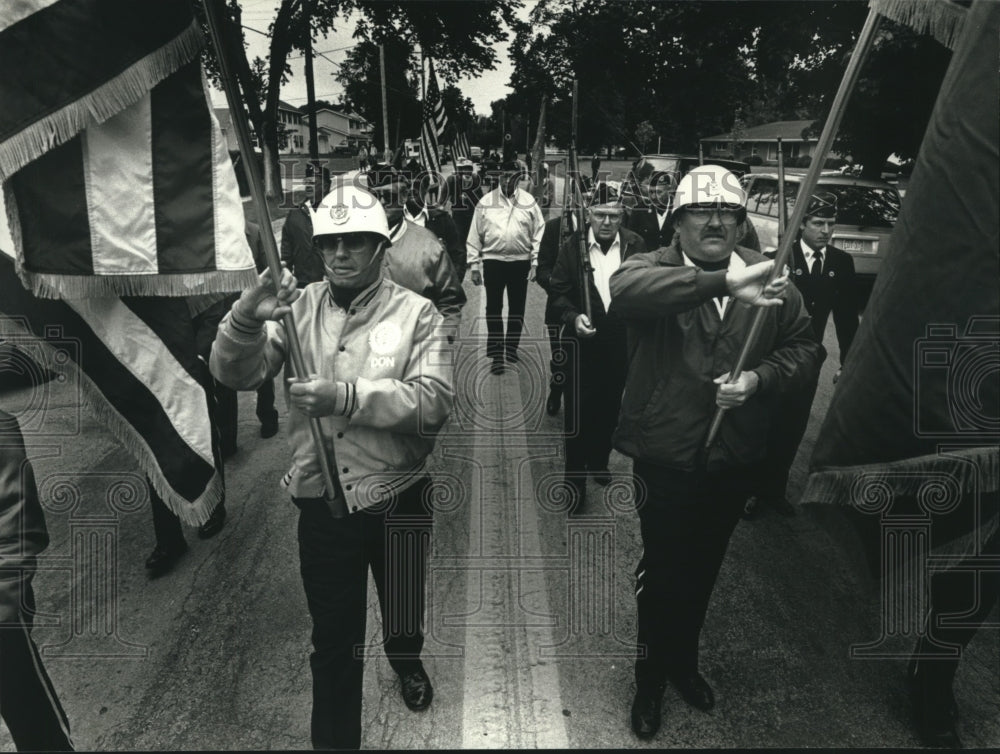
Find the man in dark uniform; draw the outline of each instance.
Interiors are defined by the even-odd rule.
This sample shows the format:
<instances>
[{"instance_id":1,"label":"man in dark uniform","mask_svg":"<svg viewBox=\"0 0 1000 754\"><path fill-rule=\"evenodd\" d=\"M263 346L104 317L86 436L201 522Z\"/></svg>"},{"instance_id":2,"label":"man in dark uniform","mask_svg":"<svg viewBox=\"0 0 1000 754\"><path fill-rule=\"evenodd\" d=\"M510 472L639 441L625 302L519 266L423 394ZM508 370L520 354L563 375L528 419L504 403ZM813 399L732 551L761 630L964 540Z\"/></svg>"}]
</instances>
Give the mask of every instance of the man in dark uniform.
<instances>
[{"instance_id":1,"label":"man in dark uniform","mask_svg":"<svg viewBox=\"0 0 1000 754\"><path fill-rule=\"evenodd\" d=\"M329 170L324 167L318 177L307 173L307 188L312 189L312 195L303 203L287 214L282 232L280 255L282 264L293 273L299 287L322 280L324 276L324 271L318 257L313 250L311 211L329 193L331 182Z\"/></svg>"},{"instance_id":2,"label":"man in dark uniform","mask_svg":"<svg viewBox=\"0 0 1000 754\"><path fill-rule=\"evenodd\" d=\"M437 204L437 193L440 187L433 175L428 182L427 177L401 171L400 175L405 181L402 198L403 202L403 217L408 221L425 228L436 236L441 241L452 264L459 283L463 280L467 264L464 238L460 238L459 231L452 216ZM373 170L385 172L390 166L373 166Z\"/></svg>"},{"instance_id":3,"label":"man in dark uniform","mask_svg":"<svg viewBox=\"0 0 1000 754\"><path fill-rule=\"evenodd\" d=\"M801 292L806 308L812 319L812 328L817 342L822 343L829 315L833 313L842 366L858 328L858 315L855 270L853 259L848 253L829 244L837 214L837 197L834 193L824 192L812 196L797 241L793 246L790 278ZM767 506L786 516L795 515L795 508L785 495L790 470L808 423L811 407L818 383L814 380L799 393L789 395L776 407L767 439L767 456L761 468L761 478L756 496L747 501L744 518L752 518L762 506ZM833 378L836 383L840 369Z\"/></svg>"},{"instance_id":4,"label":"man in dark uniform","mask_svg":"<svg viewBox=\"0 0 1000 754\"><path fill-rule=\"evenodd\" d=\"M68 721L31 635L35 606L32 584L37 557L50 544L44 514L38 498L32 467L25 450L23 437L17 420L7 412L0 411L0 510L0 712L18 751L73 751Z\"/></svg>"},{"instance_id":5,"label":"man in dark uniform","mask_svg":"<svg viewBox=\"0 0 1000 754\"><path fill-rule=\"evenodd\" d=\"M588 226L585 230L590 271L585 275L590 297L590 312L584 310L582 290L584 275L581 269L579 234L575 232L560 249L549 287L549 298L554 314L564 326L564 337L566 341L565 482L572 495L570 514L578 513L585 500L586 476L588 471L599 485L606 486L611 480L608 464L611 448L611 437L616 425L628 366L625 322L611 311L610 277L630 255L647 252L640 236L620 227L624 211L617 193L603 182L596 186L587 213Z\"/></svg>"},{"instance_id":6,"label":"man in dark uniform","mask_svg":"<svg viewBox=\"0 0 1000 754\"><path fill-rule=\"evenodd\" d=\"M463 257L460 265L455 265L461 283L464 279L467 266L467 252L466 241L476 204L486 192L481 176L475 172L472 162L466 158L458 158L455 164L455 173L446 178L444 200L449 203Z\"/></svg>"}]
</instances>

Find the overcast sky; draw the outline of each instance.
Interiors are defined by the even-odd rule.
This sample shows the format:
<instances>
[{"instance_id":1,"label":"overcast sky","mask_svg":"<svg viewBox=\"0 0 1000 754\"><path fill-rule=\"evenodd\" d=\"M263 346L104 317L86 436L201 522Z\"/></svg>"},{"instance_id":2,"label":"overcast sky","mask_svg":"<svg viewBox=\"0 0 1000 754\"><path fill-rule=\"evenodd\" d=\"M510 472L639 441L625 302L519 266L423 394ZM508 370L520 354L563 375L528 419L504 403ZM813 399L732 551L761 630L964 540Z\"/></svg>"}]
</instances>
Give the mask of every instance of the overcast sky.
<instances>
[{"instance_id":1,"label":"overcast sky","mask_svg":"<svg viewBox=\"0 0 1000 754\"><path fill-rule=\"evenodd\" d=\"M356 41L353 37L355 22L350 18L339 23L336 31L314 44L315 98L335 101L343 89L333 76ZM508 85L512 72L508 42L497 47L499 62L497 68L474 79L467 77L459 80L457 84L465 96L470 98L478 114L488 115L490 102L502 98L512 90ZM268 57L269 39L265 35L281 0L242 0L243 18L249 50L247 55L251 61L255 56ZM282 88L281 99L295 106L303 106L307 101L303 59L300 53L293 53L289 60L292 72L288 82ZM519 15L526 20L530 10L535 4L535 0L527 0ZM225 96L218 91L213 93L213 103L220 106L225 103Z\"/></svg>"}]
</instances>

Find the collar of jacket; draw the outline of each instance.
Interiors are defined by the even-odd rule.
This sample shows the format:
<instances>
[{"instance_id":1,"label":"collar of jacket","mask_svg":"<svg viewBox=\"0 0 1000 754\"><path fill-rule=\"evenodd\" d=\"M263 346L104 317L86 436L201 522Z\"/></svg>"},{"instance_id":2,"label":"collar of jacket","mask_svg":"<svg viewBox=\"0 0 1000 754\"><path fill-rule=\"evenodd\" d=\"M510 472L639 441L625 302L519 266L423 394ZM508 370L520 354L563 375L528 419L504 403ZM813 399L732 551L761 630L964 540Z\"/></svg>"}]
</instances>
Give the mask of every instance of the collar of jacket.
<instances>
[{"instance_id":1,"label":"collar of jacket","mask_svg":"<svg viewBox=\"0 0 1000 754\"><path fill-rule=\"evenodd\" d=\"M378 293L383 283L383 277L380 275L374 282L360 292L351 302L349 306L350 309L366 308L374 299ZM333 295L328 283L326 292L328 304L332 307L339 308L333 298Z\"/></svg>"}]
</instances>

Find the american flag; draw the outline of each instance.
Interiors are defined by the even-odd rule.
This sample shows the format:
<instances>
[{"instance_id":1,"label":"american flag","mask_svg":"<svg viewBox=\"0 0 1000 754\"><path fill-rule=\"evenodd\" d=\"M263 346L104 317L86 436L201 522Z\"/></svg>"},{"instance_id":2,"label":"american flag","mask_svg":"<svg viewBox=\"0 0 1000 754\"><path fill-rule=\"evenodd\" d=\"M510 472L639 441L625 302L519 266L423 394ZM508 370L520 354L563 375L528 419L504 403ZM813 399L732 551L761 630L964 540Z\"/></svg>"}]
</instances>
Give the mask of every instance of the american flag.
<instances>
[{"instance_id":1,"label":"american flag","mask_svg":"<svg viewBox=\"0 0 1000 754\"><path fill-rule=\"evenodd\" d=\"M471 151L465 133L457 133L453 141L453 158L456 160L462 158L471 159Z\"/></svg>"},{"instance_id":2,"label":"american flag","mask_svg":"<svg viewBox=\"0 0 1000 754\"><path fill-rule=\"evenodd\" d=\"M440 174L441 170L438 147L439 140L443 135L448 124L448 120L440 94L431 60L429 64L429 69L427 89L423 105L423 120L421 132L420 147L421 159L425 168L435 174Z\"/></svg>"}]
</instances>

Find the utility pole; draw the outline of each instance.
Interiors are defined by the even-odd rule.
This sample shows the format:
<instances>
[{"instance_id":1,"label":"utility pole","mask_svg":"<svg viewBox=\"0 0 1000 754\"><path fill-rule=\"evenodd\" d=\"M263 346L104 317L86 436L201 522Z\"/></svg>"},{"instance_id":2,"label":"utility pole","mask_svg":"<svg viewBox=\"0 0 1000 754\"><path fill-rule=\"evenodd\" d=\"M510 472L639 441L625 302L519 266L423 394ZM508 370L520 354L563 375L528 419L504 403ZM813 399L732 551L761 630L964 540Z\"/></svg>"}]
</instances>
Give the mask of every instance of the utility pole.
<instances>
[{"instance_id":1,"label":"utility pole","mask_svg":"<svg viewBox=\"0 0 1000 754\"><path fill-rule=\"evenodd\" d=\"M303 9L305 16L305 74L307 90L307 106L309 113L308 123L309 133L309 141L308 146L313 175L320 169L318 151L318 133L316 119L315 91L313 69L313 55L311 33L311 14L315 2L309 1Z\"/></svg>"},{"instance_id":2,"label":"utility pole","mask_svg":"<svg viewBox=\"0 0 1000 754\"><path fill-rule=\"evenodd\" d=\"M384 43L379 45L380 59L381 91L382 103L383 134L384 144L384 160L387 164L391 157L390 152L391 150L389 138L386 71Z\"/></svg>"}]
</instances>

